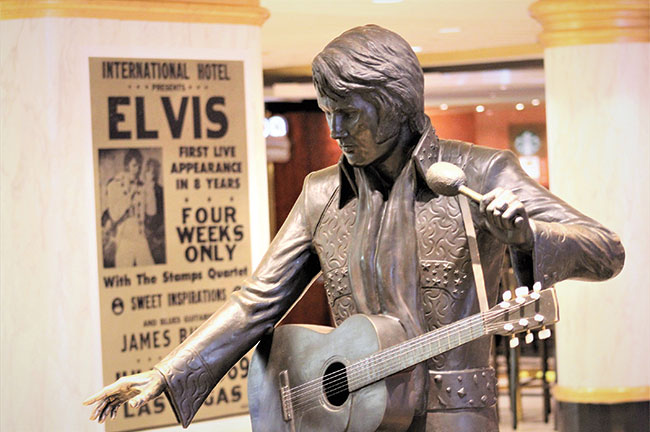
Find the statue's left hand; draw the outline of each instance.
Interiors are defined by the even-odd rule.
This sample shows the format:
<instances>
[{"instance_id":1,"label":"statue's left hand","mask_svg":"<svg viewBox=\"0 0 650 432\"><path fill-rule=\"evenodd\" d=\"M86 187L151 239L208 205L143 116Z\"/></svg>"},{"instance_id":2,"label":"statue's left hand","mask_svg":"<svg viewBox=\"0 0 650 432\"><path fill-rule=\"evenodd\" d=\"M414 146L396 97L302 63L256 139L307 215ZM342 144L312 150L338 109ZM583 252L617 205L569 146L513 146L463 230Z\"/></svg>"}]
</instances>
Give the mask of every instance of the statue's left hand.
<instances>
[{"instance_id":1,"label":"statue's left hand","mask_svg":"<svg viewBox=\"0 0 650 432\"><path fill-rule=\"evenodd\" d=\"M511 190L500 188L496 188L484 195L480 203L480 212L486 220L488 229L498 239L506 244L526 250L532 250L534 241L534 236L525 207L516 195Z\"/></svg>"},{"instance_id":2,"label":"statue's left hand","mask_svg":"<svg viewBox=\"0 0 650 432\"><path fill-rule=\"evenodd\" d=\"M149 401L154 399L161 395L166 386L164 378L158 370L153 369L148 371L133 375L125 376L100 391L86 400L83 405L88 405L97 404L89 420L93 420L97 419L99 423L103 423L109 416L113 419L116 417L119 407L125 402L129 401L131 407L138 408Z\"/></svg>"}]
</instances>

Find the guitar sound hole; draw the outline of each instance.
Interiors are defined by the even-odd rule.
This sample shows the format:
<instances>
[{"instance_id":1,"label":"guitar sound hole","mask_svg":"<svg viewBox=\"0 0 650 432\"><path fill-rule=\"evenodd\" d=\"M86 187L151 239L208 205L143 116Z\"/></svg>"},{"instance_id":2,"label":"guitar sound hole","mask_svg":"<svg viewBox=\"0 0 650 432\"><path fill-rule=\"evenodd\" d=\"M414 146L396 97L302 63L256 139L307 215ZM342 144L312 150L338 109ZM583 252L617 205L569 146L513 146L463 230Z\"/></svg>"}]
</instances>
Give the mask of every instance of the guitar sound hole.
<instances>
[{"instance_id":1,"label":"guitar sound hole","mask_svg":"<svg viewBox=\"0 0 650 432\"><path fill-rule=\"evenodd\" d=\"M345 403L349 395L346 367L341 362L335 362L328 366L323 377L323 388L327 401L334 406L340 406Z\"/></svg>"}]
</instances>

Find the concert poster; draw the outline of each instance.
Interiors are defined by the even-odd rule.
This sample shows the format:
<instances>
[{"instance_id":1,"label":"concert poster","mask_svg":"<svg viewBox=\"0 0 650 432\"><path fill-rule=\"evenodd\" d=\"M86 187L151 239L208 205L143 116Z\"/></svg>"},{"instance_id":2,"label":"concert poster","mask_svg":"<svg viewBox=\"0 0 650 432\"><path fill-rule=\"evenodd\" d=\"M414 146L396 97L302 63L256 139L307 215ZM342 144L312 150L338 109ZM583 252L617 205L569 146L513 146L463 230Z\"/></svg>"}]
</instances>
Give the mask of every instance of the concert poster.
<instances>
[{"instance_id":1,"label":"concert poster","mask_svg":"<svg viewBox=\"0 0 650 432\"><path fill-rule=\"evenodd\" d=\"M104 386L122 376L148 370L185 339L213 313L251 272L250 224L247 161L243 61L112 58L89 58L96 208L98 280ZM241 359L209 396L193 421L198 421L245 413L248 409L246 382L249 356ZM126 405L120 408L118 418L106 423L106 431L127 431L178 424L165 396L134 410Z\"/></svg>"}]
</instances>

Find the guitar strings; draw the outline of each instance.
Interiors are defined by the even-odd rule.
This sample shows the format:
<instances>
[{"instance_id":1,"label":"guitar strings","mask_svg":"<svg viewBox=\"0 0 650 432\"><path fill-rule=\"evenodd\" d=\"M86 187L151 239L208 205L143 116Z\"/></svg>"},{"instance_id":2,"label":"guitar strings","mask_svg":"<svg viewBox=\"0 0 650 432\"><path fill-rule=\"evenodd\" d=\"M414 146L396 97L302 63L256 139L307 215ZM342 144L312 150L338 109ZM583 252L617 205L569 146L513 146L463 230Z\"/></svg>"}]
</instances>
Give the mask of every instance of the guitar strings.
<instances>
[{"instance_id":1,"label":"guitar strings","mask_svg":"<svg viewBox=\"0 0 650 432\"><path fill-rule=\"evenodd\" d=\"M348 367L348 371L347 378L345 371L339 371L338 373L328 374L328 376L324 377L323 384L330 387L328 394L334 395L347 390L348 386L346 383L353 383L358 377L360 372L360 368L369 368L381 362L382 358L375 357L367 360L362 363L355 364ZM310 394L319 398L321 393L320 382L315 386L309 386L312 388L306 388L299 392L292 393L292 400L296 399L295 407L298 409L311 402L312 398L306 396ZM382 363L378 373L383 372L385 365ZM404 346L400 350L405 351Z\"/></svg>"},{"instance_id":2,"label":"guitar strings","mask_svg":"<svg viewBox=\"0 0 650 432\"><path fill-rule=\"evenodd\" d=\"M313 408L320 406L320 401L319 403L320 395L320 391L315 397L311 397L300 401L296 401L292 408L296 411L307 411ZM330 393L331 396L336 395L344 392L349 391L347 386L343 385L334 389ZM498 328L498 325L491 325L490 328Z\"/></svg>"},{"instance_id":3,"label":"guitar strings","mask_svg":"<svg viewBox=\"0 0 650 432\"><path fill-rule=\"evenodd\" d=\"M294 395L291 396L292 404L294 411L306 411L312 408L320 405L319 401L321 393L320 388L315 392L303 392L297 399L303 399L294 401ZM331 389L328 393L331 397L332 396L346 392L351 392L343 379L338 386ZM490 324L488 327L489 330L494 330L499 328L501 324ZM386 372L390 370L391 365L386 369L383 364L378 373ZM313 393L309 397L305 398L305 394L309 393ZM461 345L470 341L470 340L463 342ZM373 382L378 382L379 380Z\"/></svg>"},{"instance_id":4,"label":"guitar strings","mask_svg":"<svg viewBox=\"0 0 650 432\"><path fill-rule=\"evenodd\" d=\"M357 361L346 368L346 370L350 371L364 362L370 362L380 355L390 355L394 354L398 351L402 351L414 345L418 345L425 340L430 338L434 341L437 336L441 340L449 336L451 331L462 330L478 323L471 323L470 321L475 320L481 322L477 319L480 318L477 314L472 316L458 321L455 325L454 329L447 329L443 328L434 330L419 336L408 342L408 343L396 345L377 352L363 360ZM306 382L291 389L291 392L296 394L306 386L315 383L320 384L321 378L326 379L329 377L339 374L344 374L345 372L341 371L337 371L311 381Z\"/></svg>"},{"instance_id":5,"label":"guitar strings","mask_svg":"<svg viewBox=\"0 0 650 432\"><path fill-rule=\"evenodd\" d=\"M424 341L424 336L435 336L441 340L449 337L451 330L442 328L415 338L406 344L399 344L373 354L365 359L356 362L350 365L344 370L334 372L304 383L291 389L292 394L301 395L301 391L307 386L311 386L315 383L320 389L321 383L321 379L324 383L331 384L332 377L346 375L352 377L359 368L367 368L373 365L373 363L377 364L382 360L381 356L393 355L401 351L400 354L407 352L412 346ZM457 329L461 330L472 326L468 319L464 319L459 322L460 325L453 329L454 331ZM473 319L477 319L477 316L472 316ZM362 363L368 363L366 366Z\"/></svg>"},{"instance_id":6,"label":"guitar strings","mask_svg":"<svg viewBox=\"0 0 650 432\"><path fill-rule=\"evenodd\" d=\"M492 319L503 312L497 310L471 316L460 321L451 329L442 328L423 334L404 344L400 344L390 347L378 352L363 360L357 361L346 368L346 371L337 371L299 385L291 389L292 394L301 395L300 391L309 385L316 384L320 387L320 381L323 380L329 384L334 376L339 375L345 375L348 370L347 376L354 375L355 368L361 367L366 368L373 363L378 363L383 360L381 357L395 354L399 352L399 354L409 353L415 349L418 349L423 342L434 342L448 338L454 332L460 332L483 321ZM363 365L364 362L370 363L367 365ZM412 346L416 348L411 350Z\"/></svg>"},{"instance_id":7,"label":"guitar strings","mask_svg":"<svg viewBox=\"0 0 650 432\"><path fill-rule=\"evenodd\" d=\"M345 384L352 382L363 374L365 369L371 369L375 367L376 373L380 375L389 372L394 365L390 363L390 358L386 355L390 353L405 354L414 351L413 344L410 342L399 347L391 347L377 353L365 359L352 364L347 368L348 372L349 380L347 379L345 371L341 371L326 375L323 380L323 386L328 385L333 386L328 391L328 395L333 396L349 390L349 386ZM316 387L296 393L295 398L294 410L307 410L318 405L318 400L321 394L321 386L319 382ZM481 322L480 316L472 316L453 329L449 330L430 332L436 334L425 334L427 339L438 340L448 339L452 331L461 331L472 327ZM480 335L483 329L476 328ZM294 395L292 391L292 403L294 400ZM414 339L418 343L418 337ZM437 336L432 339L431 336ZM422 342L426 338L422 338Z\"/></svg>"},{"instance_id":8,"label":"guitar strings","mask_svg":"<svg viewBox=\"0 0 650 432\"><path fill-rule=\"evenodd\" d=\"M294 395L297 400L316 387L320 396L321 381L328 385L344 383L349 376L348 383L359 377L363 370L373 366L380 365L381 368L378 373L386 372L386 367L392 367L392 364L388 364L382 363L387 356L398 353L401 354L406 354L419 349L422 342L434 342L442 340L451 336L452 331L459 333L468 328L474 326L482 321L486 324L492 319L501 314L509 312L498 310L475 315L464 320L452 329L442 330L445 328L422 335L405 344L399 344L376 353L368 358L354 363L344 370L338 371L310 381L291 389L292 399ZM518 309L524 305L519 305L509 311L511 312ZM335 386L334 390L339 389ZM312 387L308 389L305 387Z\"/></svg>"},{"instance_id":9,"label":"guitar strings","mask_svg":"<svg viewBox=\"0 0 650 432\"><path fill-rule=\"evenodd\" d=\"M489 322L498 317L518 310L533 302L527 302L517 305L513 308L486 312L469 317L465 319L452 329L438 329L415 338L410 342L385 349L363 360L356 362L344 369L304 383L291 389L290 396L293 404L295 400L294 410L304 408L312 402L320 398L321 386L335 386L329 389L328 394L335 395L349 390L350 384L364 373L364 369L368 369L372 366L379 366L377 374L388 373L394 366L388 357L394 354L408 354L421 348L422 343L438 342L451 336L452 332L457 333L460 339L462 331L473 327L482 322L481 327L491 331L499 328L501 324L493 324ZM460 344L459 346L474 339L474 335L470 333L473 338ZM313 397L306 397L312 392ZM478 335L482 334L482 329L476 328L481 331Z\"/></svg>"},{"instance_id":10,"label":"guitar strings","mask_svg":"<svg viewBox=\"0 0 650 432\"><path fill-rule=\"evenodd\" d=\"M333 396L349 390L354 385L346 385L346 381L351 384L358 378L364 374L364 370L370 370L375 369L374 374L390 376L389 372L396 366L403 370L403 368L391 362L391 358L387 357L385 352L380 352L364 360L354 363L348 368L349 372L349 381L344 377L337 377L334 379L324 380L323 385L328 384L333 387L329 389L328 394ZM298 400L296 404L296 409L303 409L309 406L315 399L311 397L305 398L305 394L314 392L304 392L298 396L302 396L303 401ZM409 344L396 349L390 349L391 352L397 354L407 354L421 348ZM481 323L476 317L473 317L476 322L472 323L468 321L457 327L457 329L475 328L477 335L483 334L482 328L476 328L475 324ZM448 339L451 333L447 331L436 335L438 340ZM316 401L320 396L320 385L316 392ZM426 355L427 359L432 356ZM380 381L376 379L374 382Z\"/></svg>"},{"instance_id":11,"label":"guitar strings","mask_svg":"<svg viewBox=\"0 0 650 432\"><path fill-rule=\"evenodd\" d=\"M319 388L312 392L302 392L302 400L298 396L295 406L295 410L304 410L312 408L312 405L317 406L321 393L320 388ZM373 366L379 366L376 370L378 374L392 375L390 372L394 365L389 362L385 362L385 358L380 357L376 357L367 362L363 362L367 364L356 364L353 366L361 366L365 368L369 368ZM331 378L329 384L335 385L328 392L329 396L333 396L349 390L345 378L332 382ZM350 377L350 382L353 382L359 375L359 367L351 368ZM400 349L406 353L410 351L408 347L403 347ZM311 393L310 398L304 393ZM479 331L478 335L483 333L478 329ZM444 335L440 338L445 339Z\"/></svg>"},{"instance_id":12,"label":"guitar strings","mask_svg":"<svg viewBox=\"0 0 650 432\"><path fill-rule=\"evenodd\" d=\"M340 371L324 376L323 385L333 386L327 391L331 395L335 395L348 390L348 386L345 382L352 383L356 379L363 375L364 371L376 367L376 374L380 375L386 373L392 369L395 365L391 363L388 355L397 354L407 354L421 348L422 347L416 345L426 341L428 339L432 342L448 339L453 332L461 332L466 329L474 327L478 331L478 334L482 334L482 329L476 328L475 326L481 322L480 316L474 316L466 320L462 324L452 329L438 332L434 331L425 338L415 338L413 341L398 347L392 347L374 354L366 359L354 363L347 368L347 376L345 371ZM315 395L320 397L321 384L318 382L316 388L305 389L301 392L292 393L292 399L294 395L298 399L303 399L296 401L296 409L303 407L307 403L312 402L311 398L305 399L306 394L311 393L315 390Z\"/></svg>"}]
</instances>

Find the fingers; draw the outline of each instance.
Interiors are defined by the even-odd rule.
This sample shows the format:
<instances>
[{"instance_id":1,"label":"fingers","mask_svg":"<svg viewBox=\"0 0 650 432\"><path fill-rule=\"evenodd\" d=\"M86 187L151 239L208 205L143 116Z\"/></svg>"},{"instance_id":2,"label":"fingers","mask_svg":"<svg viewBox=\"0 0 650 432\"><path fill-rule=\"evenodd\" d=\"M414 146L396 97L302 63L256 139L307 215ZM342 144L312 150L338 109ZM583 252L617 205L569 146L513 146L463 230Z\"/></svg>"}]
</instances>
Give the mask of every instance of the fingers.
<instances>
[{"instance_id":1,"label":"fingers","mask_svg":"<svg viewBox=\"0 0 650 432\"><path fill-rule=\"evenodd\" d=\"M104 396L99 396L104 392L102 391L96 394L83 401L83 405L87 405L85 406L91 405L96 402Z\"/></svg>"},{"instance_id":2,"label":"fingers","mask_svg":"<svg viewBox=\"0 0 650 432\"><path fill-rule=\"evenodd\" d=\"M485 214L487 208L489 204L491 204L496 197L503 192L503 188L495 188L495 189L483 195L483 198L480 203L479 207L482 214Z\"/></svg>"},{"instance_id":3,"label":"fingers","mask_svg":"<svg viewBox=\"0 0 650 432\"><path fill-rule=\"evenodd\" d=\"M90 418L91 422L92 421L97 419L99 423L104 423L108 418L115 419L117 415L119 408L125 400L117 397L110 396L107 397L98 404Z\"/></svg>"},{"instance_id":4,"label":"fingers","mask_svg":"<svg viewBox=\"0 0 650 432\"><path fill-rule=\"evenodd\" d=\"M508 207L501 216L501 221L503 229L512 229L521 227L524 220L522 213L524 209L523 205L515 196L515 200L509 203L508 202Z\"/></svg>"},{"instance_id":5,"label":"fingers","mask_svg":"<svg viewBox=\"0 0 650 432\"><path fill-rule=\"evenodd\" d=\"M104 388L98 392L91 396L82 403L85 405L90 405L100 400L110 396L114 394L119 391L123 381L119 380Z\"/></svg>"},{"instance_id":6,"label":"fingers","mask_svg":"<svg viewBox=\"0 0 650 432\"><path fill-rule=\"evenodd\" d=\"M525 218L522 216L517 215L515 218L514 223L515 227L518 229L523 229L525 226Z\"/></svg>"},{"instance_id":7,"label":"fingers","mask_svg":"<svg viewBox=\"0 0 650 432\"><path fill-rule=\"evenodd\" d=\"M125 400L121 398L110 396L98 403L91 416L89 420L93 421L97 419L100 424L105 422L108 418L115 419L119 410L119 408Z\"/></svg>"},{"instance_id":8,"label":"fingers","mask_svg":"<svg viewBox=\"0 0 650 432\"><path fill-rule=\"evenodd\" d=\"M126 396L131 386L123 380L121 379L106 387L82 403L85 405L90 405L94 403L97 403L90 418L91 421L97 419L99 423L103 423L112 412L117 410Z\"/></svg>"},{"instance_id":9,"label":"fingers","mask_svg":"<svg viewBox=\"0 0 650 432\"><path fill-rule=\"evenodd\" d=\"M100 424L105 422L115 406L119 407L120 403L118 402L114 404L112 403L108 403L101 413L98 421Z\"/></svg>"},{"instance_id":10,"label":"fingers","mask_svg":"<svg viewBox=\"0 0 650 432\"><path fill-rule=\"evenodd\" d=\"M100 424L104 422L109 418L116 418L120 405L129 400L132 407L138 408L159 395L164 388L164 379L159 372L150 371L122 378L103 389L83 402L86 405L97 404L94 409L92 414L89 420L98 420Z\"/></svg>"},{"instance_id":11,"label":"fingers","mask_svg":"<svg viewBox=\"0 0 650 432\"><path fill-rule=\"evenodd\" d=\"M117 416L118 411L120 406L120 404L115 404L117 405L114 405L111 411L111 412L110 416L113 421Z\"/></svg>"},{"instance_id":12,"label":"fingers","mask_svg":"<svg viewBox=\"0 0 650 432\"><path fill-rule=\"evenodd\" d=\"M481 203L481 209L488 223L493 227L502 230L511 230L517 227L516 220L520 217L523 221L524 207L515 194L508 190L497 188L485 195ZM520 220L519 224L523 223Z\"/></svg>"},{"instance_id":13,"label":"fingers","mask_svg":"<svg viewBox=\"0 0 650 432\"><path fill-rule=\"evenodd\" d=\"M90 420L92 421L96 419L100 416L104 409L110 401L110 398L106 398L100 402L95 408L91 416L90 415Z\"/></svg>"},{"instance_id":14,"label":"fingers","mask_svg":"<svg viewBox=\"0 0 650 432\"><path fill-rule=\"evenodd\" d=\"M108 387L106 387L98 392L91 396L83 402L83 405L91 405L108 396Z\"/></svg>"},{"instance_id":15,"label":"fingers","mask_svg":"<svg viewBox=\"0 0 650 432\"><path fill-rule=\"evenodd\" d=\"M133 408L137 409L146 403L150 400L150 395L148 392L144 392L139 395L133 398L129 401L129 405Z\"/></svg>"}]
</instances>

